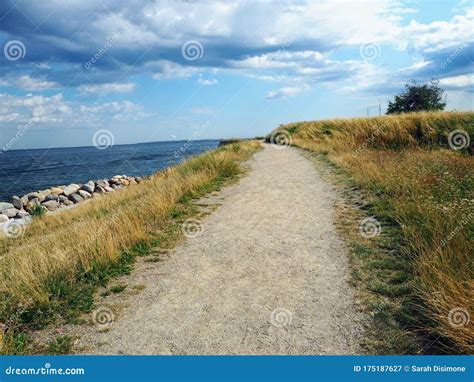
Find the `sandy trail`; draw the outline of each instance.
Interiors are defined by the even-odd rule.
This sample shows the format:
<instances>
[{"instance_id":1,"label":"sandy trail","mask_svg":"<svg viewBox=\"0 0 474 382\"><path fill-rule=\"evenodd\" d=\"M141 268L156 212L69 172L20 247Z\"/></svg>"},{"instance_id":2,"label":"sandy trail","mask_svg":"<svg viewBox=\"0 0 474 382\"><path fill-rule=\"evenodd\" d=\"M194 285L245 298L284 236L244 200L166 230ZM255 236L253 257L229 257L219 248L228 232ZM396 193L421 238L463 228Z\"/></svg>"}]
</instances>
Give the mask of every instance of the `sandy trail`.
<instances>
[{"instance_id":1,"label":"sandy trail","mask_svg":"<svg viewBox=\"0 0 474 382\"><path fill-rule=\"evenodd\" d=\"M357 345L360 318L354 305L354 290L349 284L349 269L346 249L334 226L333 205L336 195L332 186L322 179L312 162L306 158L296 148L276 148L267 145L248 163L252 170L236 184L227 187L216 197L204 198L203 202L223 204L203 220L203 232L199 237L189 238L170 253L168 259L135 270L132 277L135 281L146 285L145 289L131 299L129 306L118 315L108 331L102 332L96 330L84 336L80 343L87 346L86 353L113 354L354 354L360 351Z\"/></svg>"}]
</instances>

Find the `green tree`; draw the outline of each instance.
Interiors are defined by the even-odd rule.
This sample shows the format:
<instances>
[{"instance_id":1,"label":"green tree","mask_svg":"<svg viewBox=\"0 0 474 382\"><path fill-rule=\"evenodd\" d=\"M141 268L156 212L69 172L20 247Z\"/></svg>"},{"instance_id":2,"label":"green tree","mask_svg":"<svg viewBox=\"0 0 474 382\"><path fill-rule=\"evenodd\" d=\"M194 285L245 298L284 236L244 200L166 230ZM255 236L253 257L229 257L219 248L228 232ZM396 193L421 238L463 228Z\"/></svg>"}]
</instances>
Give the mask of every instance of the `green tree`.
<instances>
[{"instance_id":1,"label":"green tree","mask_svg":"<svg viewBox=\"0 0 474 382\"><path fill-rule=\"evenodd\" d=\"M390 101L388 107L386 114L393 114L420 111L431 111L444 110L446 103L444 100L444 90L439 85L439 81L433 80L426 84L419 85L414 81L411 83L405 85L405 90L400 94L395 96L394 101Z\"/></svg>"}]
</instances>

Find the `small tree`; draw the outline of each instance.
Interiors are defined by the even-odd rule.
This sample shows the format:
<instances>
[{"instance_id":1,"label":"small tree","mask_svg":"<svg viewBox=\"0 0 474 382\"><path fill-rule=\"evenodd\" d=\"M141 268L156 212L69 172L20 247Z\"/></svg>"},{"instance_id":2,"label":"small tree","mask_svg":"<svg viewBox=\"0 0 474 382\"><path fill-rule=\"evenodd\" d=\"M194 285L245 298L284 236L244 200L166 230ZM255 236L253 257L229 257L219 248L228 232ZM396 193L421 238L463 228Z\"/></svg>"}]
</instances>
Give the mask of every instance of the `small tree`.
<instances>
[{"instance_id":1,"label":"small tree","mask_svg":"<svg viewBox=\"0 0 474 382\"><path fill-rule=\"evenodd\" d=\"M432 80L429 83L418 86L414 80L411 84L405 84L405 91L400 94L395 96L394 101L390 101L388 107L386 114L392 114L408 112L423 111L431 111L444 110L446 103L444 100L444 90L439 87L439 81Z\"/></svg>"}]
</instances>

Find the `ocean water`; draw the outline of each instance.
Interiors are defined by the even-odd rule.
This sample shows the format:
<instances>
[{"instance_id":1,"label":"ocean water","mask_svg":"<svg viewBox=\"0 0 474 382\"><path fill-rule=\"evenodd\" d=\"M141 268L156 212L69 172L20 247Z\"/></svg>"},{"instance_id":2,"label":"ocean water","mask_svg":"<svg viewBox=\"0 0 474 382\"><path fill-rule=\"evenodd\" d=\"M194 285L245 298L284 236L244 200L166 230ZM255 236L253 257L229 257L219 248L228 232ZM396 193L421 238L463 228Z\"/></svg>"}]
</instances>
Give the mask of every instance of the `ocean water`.
<instances>
[{"instance_id":1,"label":"ocean water","mask_svg":"<svg viewBox=\"0 0 474 382\"><path fill-rule=\"evenodd\" d=\"M187 157L197 155L217 147L219 140L202 140L193 142L183 141L159 142L125 145L116 145L103 150L92 147L62 148L26 150L13 150L5 152L0 152L0 201L8 201L12 195L22 196L27 193L51 187L73 183L84 183L90 180L109 178L115 175L144 176L150 175L157 171L178 163Z\"/></svg>"}]
</instances>

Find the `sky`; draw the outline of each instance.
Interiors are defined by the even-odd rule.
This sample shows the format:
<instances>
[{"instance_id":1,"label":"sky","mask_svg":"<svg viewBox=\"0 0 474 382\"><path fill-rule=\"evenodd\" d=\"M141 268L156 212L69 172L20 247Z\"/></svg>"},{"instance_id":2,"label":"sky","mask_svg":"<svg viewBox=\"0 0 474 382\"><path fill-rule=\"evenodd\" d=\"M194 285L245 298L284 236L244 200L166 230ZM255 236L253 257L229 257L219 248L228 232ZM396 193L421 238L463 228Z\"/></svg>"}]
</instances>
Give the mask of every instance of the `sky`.
<instances>
[{"instance_id":1,"label":"sky","mask_svg":"<svg viewBox=\"0 0 474 382\"><path fill-rule=\"evenodd\" d=\"M391 1L228 1L224 2L128 0L0 0L0 149L46 148L97 145L97 140L108 139L117 144L159 141L262 136L281 124L295 121L364 116L377 114L379 99L384 112L388 102L409 81L425 82L435 78L446 91L448 110L472 110L474 105L473 74L474 38L474 4L469 1Z\"/></svg>"}]
</instances>

